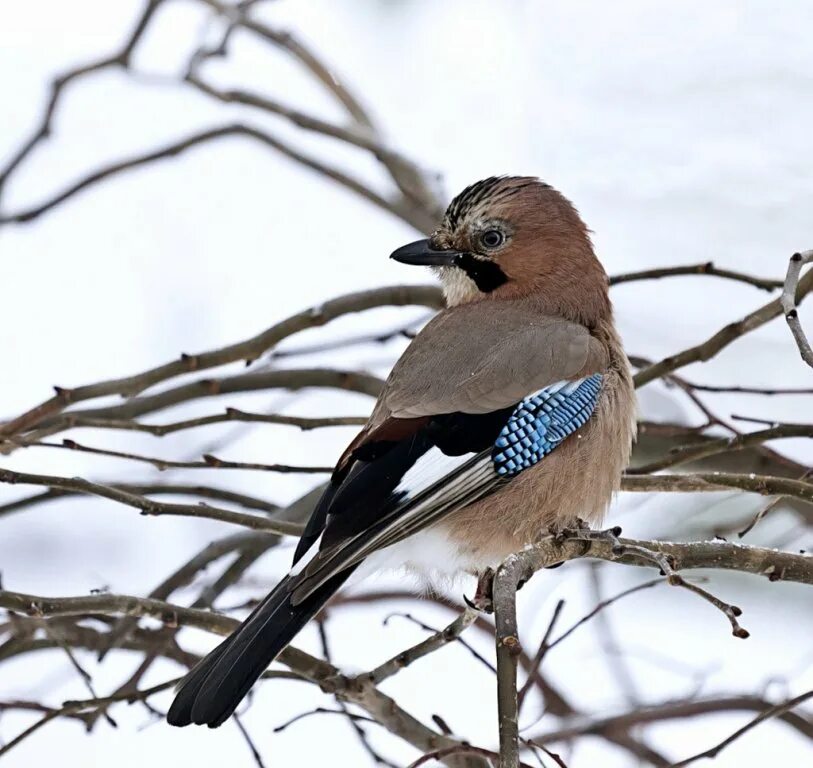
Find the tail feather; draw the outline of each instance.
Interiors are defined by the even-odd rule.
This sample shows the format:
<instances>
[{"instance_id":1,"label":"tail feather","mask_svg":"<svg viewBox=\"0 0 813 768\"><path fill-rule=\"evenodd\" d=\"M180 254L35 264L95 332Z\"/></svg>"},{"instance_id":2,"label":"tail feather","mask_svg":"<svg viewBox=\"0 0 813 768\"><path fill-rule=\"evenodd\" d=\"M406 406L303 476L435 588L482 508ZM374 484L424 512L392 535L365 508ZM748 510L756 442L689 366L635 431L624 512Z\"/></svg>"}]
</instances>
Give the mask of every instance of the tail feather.
<instances>
[{"instance_id":1,"label":"tail feather","mask_svg":"<svg viewBox=\"0 0 813 768\"><path fill-rule=\"evenodd\" d=\"M336 575L302 602L292 605L291 594L297 584L296 577L286 577L262 602L233 634L227 638L191 670L178 689L175 699L167 715L170 725L183 726L192 723L218 727L230 716L266 668L349 577L352 568Z\"/></svg>"}]
</instances>

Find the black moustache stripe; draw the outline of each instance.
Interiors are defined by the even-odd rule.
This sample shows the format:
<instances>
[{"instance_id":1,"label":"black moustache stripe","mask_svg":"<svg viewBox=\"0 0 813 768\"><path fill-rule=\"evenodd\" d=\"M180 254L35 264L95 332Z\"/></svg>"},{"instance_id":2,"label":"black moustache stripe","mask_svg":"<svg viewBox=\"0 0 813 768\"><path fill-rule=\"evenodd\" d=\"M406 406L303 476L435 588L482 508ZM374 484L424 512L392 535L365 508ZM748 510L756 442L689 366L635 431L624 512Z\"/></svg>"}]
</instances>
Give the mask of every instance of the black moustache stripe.
<instances>
[{"instance_id":1,"label":"black moustache stripe","mask_svg":"<svg viewBox=\"0 0 813 768\"><path fill-rule=\"evenodd\" d=\"M508 277L494 261L478 259L468 253L462 253L455 260L455 265L461 269L473 280L480 292L489 293L508 281Z\"/></svg>"}]
</instances>

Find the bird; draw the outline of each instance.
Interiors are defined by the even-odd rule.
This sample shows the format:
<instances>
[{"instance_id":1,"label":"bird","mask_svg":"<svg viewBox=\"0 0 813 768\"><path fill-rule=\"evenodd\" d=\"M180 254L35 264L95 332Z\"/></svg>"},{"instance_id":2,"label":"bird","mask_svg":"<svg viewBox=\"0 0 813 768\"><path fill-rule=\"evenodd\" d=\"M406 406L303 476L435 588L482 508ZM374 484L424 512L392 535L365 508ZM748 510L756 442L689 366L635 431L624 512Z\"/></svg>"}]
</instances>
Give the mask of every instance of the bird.
<instances>
[{"instance_id":1,"label":"bird","mask_svg":"<svg viewBox=\"0 0 813 768\"><path fill-rule=\"evenodd\" d=\"M493 176L468 186L452 200L432 236L398 248L390 257L400 263L430 267L440 279L446 306L420 330L395 364L366 423L341 456L295 550L292 569L230 636L194 667L181 682L166 718L171 725L220 725L227 720L264 670L353 574L400 564L433 580L463 572L481 578L506 558L552 531L599 523L619 485L635 439L636 405L629 363L614 323L607 275L594 250L590 233L573 204L549 184L530 176Z\"/></svg>"}]
</instances>

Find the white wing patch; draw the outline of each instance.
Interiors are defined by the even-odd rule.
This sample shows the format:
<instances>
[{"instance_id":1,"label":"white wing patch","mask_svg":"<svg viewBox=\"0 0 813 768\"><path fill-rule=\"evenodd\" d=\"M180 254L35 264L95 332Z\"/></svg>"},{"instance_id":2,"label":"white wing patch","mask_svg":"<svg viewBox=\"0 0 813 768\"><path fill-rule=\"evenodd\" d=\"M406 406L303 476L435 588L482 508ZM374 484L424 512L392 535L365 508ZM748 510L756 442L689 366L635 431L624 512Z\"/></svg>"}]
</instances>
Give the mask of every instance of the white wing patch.
<instances>
[{"instance_id":1,"label":"white wing patch","mask_svg":"<svg viewBox=\"0 0 813 768\"><path fill-rule=\"evenodd\" d=\"M293 566L288 573L289 577L297 575L302 572L313 558L319 551L321 545L322 537L321 534L319 537Z\"/></svg>"},{"instance_id":2,"label":"white wing patch","mask_svg":"<svg viewBox=\"0 0 813 768\"><path fill-rule=\"evenodd\" d=\"M438 447L432 447L415 462L403 476L393 493L406 493L406 500L414 497L442 480L475 456L473 452L455 456L446 455Z\"/></svg>"}]
</instances>

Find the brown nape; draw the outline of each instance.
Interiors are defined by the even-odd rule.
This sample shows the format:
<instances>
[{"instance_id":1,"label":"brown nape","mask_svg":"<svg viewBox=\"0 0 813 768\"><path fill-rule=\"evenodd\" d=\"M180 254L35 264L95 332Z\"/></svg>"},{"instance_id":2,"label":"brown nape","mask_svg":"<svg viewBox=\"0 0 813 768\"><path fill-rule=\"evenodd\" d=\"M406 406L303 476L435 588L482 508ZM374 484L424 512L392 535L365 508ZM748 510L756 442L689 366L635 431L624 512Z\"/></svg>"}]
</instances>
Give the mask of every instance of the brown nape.
<instances>
[{"instance_id":1,"label":"brown nape","mask_svg":"<svg viewBox=\"0 0 813 768\"><path fill-rule=\"evenodd\" d=\"M540 299L544 312L566 318L592 328L611 317L607 275L594 252L587 228L571 202L551 187L539 183L524 185L503 202L490 207L489 213L510 223L514 235L496 259L510 280L493 292L492 298L514 298L532 294Z\"/></svg>"}]
</instances>

